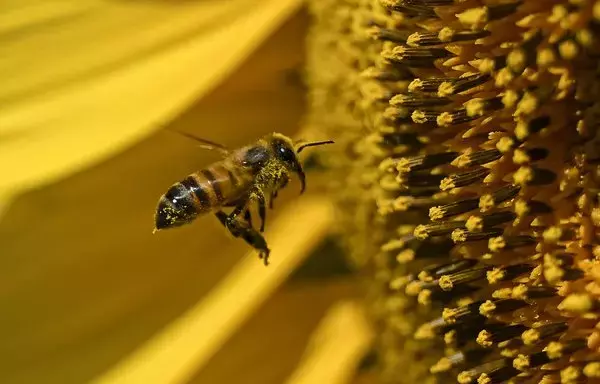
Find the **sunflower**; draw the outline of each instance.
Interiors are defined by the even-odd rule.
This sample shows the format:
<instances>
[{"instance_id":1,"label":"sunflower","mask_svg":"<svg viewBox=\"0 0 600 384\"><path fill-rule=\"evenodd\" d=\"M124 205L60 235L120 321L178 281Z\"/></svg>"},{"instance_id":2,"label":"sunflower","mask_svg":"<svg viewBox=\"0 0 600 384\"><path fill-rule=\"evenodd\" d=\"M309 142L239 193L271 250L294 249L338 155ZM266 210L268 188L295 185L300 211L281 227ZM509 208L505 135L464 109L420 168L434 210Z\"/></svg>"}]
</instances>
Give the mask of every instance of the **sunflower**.
<instances>
[{"instance_id":1,"label":"sunflower","mask_svg":"<svg viewBox=\"0 0 600 384\"><path fill-rule=\"evenodd\" d=\"M598 233L600 222L600 136L598 132L600 2L589 0L313 0L310 5L314 20L308 40L308 66L311 104L308 123L313 129L336 139L339 148L324 160L332 176L330 186L339 208L339 226L352 261L369 276L372 320L377 325L380 378L385 383L579 383L600 381L600 275Z\"/></svg>"}]
</instances>

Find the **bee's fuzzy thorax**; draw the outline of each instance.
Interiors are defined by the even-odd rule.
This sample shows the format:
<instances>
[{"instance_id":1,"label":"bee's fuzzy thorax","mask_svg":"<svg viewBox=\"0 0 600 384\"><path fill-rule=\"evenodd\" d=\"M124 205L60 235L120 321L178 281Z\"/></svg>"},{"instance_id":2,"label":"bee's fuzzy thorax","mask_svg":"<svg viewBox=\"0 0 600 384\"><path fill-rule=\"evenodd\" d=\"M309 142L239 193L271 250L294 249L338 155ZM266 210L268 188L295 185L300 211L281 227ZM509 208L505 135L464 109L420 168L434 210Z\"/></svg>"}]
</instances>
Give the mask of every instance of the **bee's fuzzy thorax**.
<instances>
[{"instance_id":1,"label":"bee's fuzzy thorax","mask_svg":"<svg viewBox=\"0 0 600 384\"><path fill-rule=\"evenodd\" d=\"M372 273L371 312L377 326L380 376L384 383L582 383L600 379L600 117L600 1L586 0L313 0L310 4L315 18L308 41L310 103L309 124L337 141L325 160L332 173L331 187L343 218L339 226L353 262Z\"/></svg>"},{"instance_id":2,"label":"bee's fuzzy thorax","mask_svg":"<svg viewBox=\"0 0 600 384\"><path fill-rule=\"evenodd\" d=\"M275 132L269 134L265 137L267 141L270 141L274 139L278 139L283 141L293 148L293 143L294 145L293 139L283 134Z\"/></svg>"}]
</instances>

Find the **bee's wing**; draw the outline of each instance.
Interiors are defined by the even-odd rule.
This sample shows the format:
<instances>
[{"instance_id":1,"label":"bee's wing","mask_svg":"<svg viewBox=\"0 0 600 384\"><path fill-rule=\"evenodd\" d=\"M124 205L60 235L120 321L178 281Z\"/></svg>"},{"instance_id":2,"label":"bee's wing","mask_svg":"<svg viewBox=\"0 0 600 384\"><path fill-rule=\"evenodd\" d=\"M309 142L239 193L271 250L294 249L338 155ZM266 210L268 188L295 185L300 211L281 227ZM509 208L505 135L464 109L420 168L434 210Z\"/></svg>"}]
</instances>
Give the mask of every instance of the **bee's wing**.
<instances>
[{"instance_id":1,"label":"bee's wing","mask_svg":"<svg viewBox=\"0 0 600 384\"><path fill-rule=\"evenodd\" d=\"M205 149L212 150L216 150L220 152L224 156L230 155L230 151L228 148L221 144L210 141L206 139L200 138L185 132L175 131L178 133L199 143L200 143L199 147Z\"/></svg>"}]
</instances>

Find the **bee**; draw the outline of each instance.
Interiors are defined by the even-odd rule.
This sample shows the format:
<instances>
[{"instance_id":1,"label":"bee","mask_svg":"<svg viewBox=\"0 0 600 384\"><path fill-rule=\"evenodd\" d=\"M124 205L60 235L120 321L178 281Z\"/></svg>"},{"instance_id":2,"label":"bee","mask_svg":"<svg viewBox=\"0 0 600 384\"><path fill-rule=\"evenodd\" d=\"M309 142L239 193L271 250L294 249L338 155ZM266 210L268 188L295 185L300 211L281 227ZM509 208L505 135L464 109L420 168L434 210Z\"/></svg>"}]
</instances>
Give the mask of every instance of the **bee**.
<instances>
[{"instance_id":1,"label":"bee","mask_svg":"<svg viewBox=\"0 0 600 384\"><path fill-rule=\"evenodd\" d=\"M306 177L299 160L298 155L304 148L333 143L331 140L305 143L301 142L294 143L292 139L280 133L270 133L254 143L231 151L223 145L184 134L192 139L200 142L203 148L221 152L222 159L174 184L160 197L155 215L155 231L177 227L190 223L199 216L213 212L221 224L226 227L234 237L241 238L258 252L266 266L270 252L262 233L265 227L267 195L269 199L269 207L273 209L273 201L277 196L278 191L286 187L292 174L297 174L301 184L300 194L304 193L306 186ZM259 218L261 222L259 232L253 227L250 207L253 202L257 205ZM234 208L229 214L224 213L223 208Z\"/></svg>"}]
</instances>

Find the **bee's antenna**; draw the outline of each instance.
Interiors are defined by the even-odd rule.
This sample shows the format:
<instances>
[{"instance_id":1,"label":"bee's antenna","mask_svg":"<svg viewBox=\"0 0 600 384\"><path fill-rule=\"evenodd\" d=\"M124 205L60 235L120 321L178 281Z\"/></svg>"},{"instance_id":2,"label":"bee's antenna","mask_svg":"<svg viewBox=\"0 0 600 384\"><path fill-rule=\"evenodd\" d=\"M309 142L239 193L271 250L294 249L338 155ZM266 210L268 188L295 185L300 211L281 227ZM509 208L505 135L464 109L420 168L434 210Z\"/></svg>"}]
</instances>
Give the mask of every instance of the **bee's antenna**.
<instances>
[{"instance_id":1,"label":"bee's antenna","mask_svg":"<svg viewBox=\"0 0 600 384\"><path fill-rule=\"evenodd\" d=\"M323 145L328 144L332 144L335 142L331 140L328 140L326 141L312 142L300 145L297 150L297 153L300 153L304 148L309 147Z\"/></svg>"}]
</instances>

